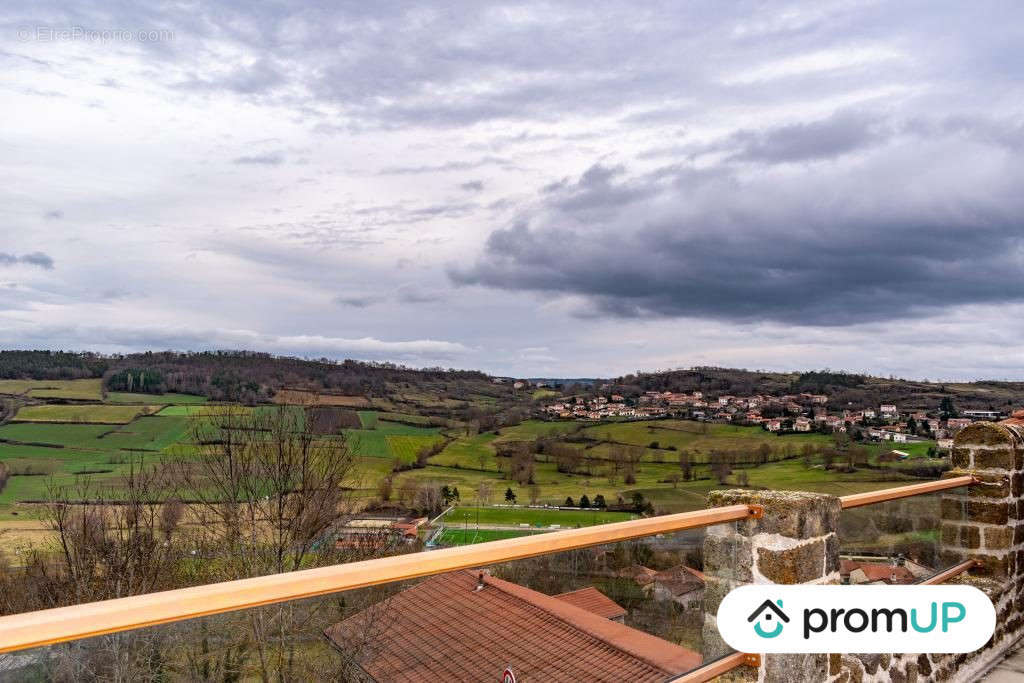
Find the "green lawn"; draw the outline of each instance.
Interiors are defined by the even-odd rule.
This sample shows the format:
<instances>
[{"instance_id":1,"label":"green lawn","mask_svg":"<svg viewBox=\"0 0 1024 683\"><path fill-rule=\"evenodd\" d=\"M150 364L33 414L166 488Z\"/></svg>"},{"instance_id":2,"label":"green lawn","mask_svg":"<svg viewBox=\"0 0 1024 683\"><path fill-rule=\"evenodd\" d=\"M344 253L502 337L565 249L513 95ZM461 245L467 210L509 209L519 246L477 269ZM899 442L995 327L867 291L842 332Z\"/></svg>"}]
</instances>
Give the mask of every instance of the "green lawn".
<instances>
[{"instance_id":1,"label":"green lawn","mask_svg":"<svg viewBox=\"0 0 1024 683\"><path fill-rule=\"evenodd\" d=\"M169 393L159 394L149 394L122 392L108 392L106 398L107 403L136 404L183 405L197 405L208 402L208 397L188 394Z\"/></svg>"},{"instance_id":2,"label":"green lawn","mask_svg":"<svg viewBox=\"0 0 1024 683\"><path fill-rule=\"evenodd\" d=\"M136 416L154 411L158 407L150 406L143 406L92 404L48 404L26 406L20 409L14 418L19 421L85 423L125 424L133 420Z\"/></svg>"}]
</instances>

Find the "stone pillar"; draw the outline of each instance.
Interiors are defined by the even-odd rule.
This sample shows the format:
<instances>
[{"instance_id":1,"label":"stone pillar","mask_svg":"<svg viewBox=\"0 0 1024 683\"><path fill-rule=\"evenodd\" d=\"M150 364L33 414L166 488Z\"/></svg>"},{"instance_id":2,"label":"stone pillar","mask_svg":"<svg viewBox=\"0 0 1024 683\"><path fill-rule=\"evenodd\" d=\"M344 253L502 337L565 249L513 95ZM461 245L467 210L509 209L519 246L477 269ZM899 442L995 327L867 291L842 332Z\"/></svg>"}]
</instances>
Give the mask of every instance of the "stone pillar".
<instances>
[{"instance_id":1,"label":"stone pillar","mask_svg":"<svg viewBox=\"0 0 1024 683\"><path fill-rule=\"evenodd\" d=\"M704 604L705 621L703 630L705 657L710 659L724 654L728 649L717 633L716 612L723 598L734 587L749 583L797 584L802 583L839 583L839 547L836 533L841 506L839 499L833 496L801 492L728 490L710 492L709 507L743 504L762 506L764 517L707 527L704 546L704 572L706 576ZM828 678L828 656L823 654L769 655L763 658L758 678L765 683L817 683Z\"/></svg>"},{"instance_id":2,"label":"stone pillar","mask_svg":"<svg viewBox=\"0 0 1024 683\"><path fill-rule=\"evenodd\" d=\"M961 430L956 437L951 457L952 470L944 477L971 475L979 480L977 484L943 493L941 504L941 565L947 566L970 559L979 560L980 566L970 571L972 577L987 579L997 586L994 599L997 615L996 632L989 647L999 652L1009 640L1018 636L1024 624L1024 486L1024 420L1012 419L1001 423L977 422Z\"/></svg>"}]
</instances>

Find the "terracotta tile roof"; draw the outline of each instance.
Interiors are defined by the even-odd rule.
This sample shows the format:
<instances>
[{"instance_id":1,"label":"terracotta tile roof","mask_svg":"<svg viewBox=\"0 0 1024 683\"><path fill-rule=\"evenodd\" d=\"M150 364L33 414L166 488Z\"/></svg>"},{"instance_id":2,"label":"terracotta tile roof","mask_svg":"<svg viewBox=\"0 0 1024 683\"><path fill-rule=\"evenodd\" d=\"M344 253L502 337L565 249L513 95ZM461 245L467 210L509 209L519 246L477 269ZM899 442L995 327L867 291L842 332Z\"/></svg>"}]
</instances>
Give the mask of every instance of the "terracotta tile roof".
<instances>
[{"instance_id":1,"label":"terracotta tile roof","mask_svg":"<svg viewBox=\"0 0 1024 683\"><path fill-rule=\"evenodd\" d=\"M586 610L607 619L614 619L626 616L627 610L619 605L595 588L591 586L586 588L556 595L554 597L567 603Z\"/></svg>"},{"instance_id":2,"label":"terracotta tile roof","mask_svg":"<svg viewBox=\"0 0 1024 683\"><path fill-rule=\"evenodd\" d=\"M356 658L363 670L376 680L403 683L498 680L507 665L523 680L574 683L578 681L660 681L700 665L700 654L610 620L553 597L492 577L485 577L484 589L476 592L477 574L461 570L433 577L326 629L325 634L341 651L348 651L350 642L369 642L365 648L357 650Z\"/></svg>"},{"instance_id":3,"label":"terracotta tile roof","mask_svg":"<svg viewBox=\"0 0 1024 683\"><path fill-rule=\"evenodd\" d=\"M841 560L840 575L847 575L859 570L869 582L882 582L890 584L907 584L916 582L916 576L906 567L899 566L895 567L888 563L874 562L862 562L847 560Z\"/></svg>"},{"instance_id":4,"label":"terracotta tile roof","mask_svg":"<svg viewBox=\"0 0 1024 683\"><path fill-rule=\"evenodd\" d=\"M641 586L646 585L652 582L657 572L655 570L639 565L633 565L617 572L617 576L631 579Z\"/></svg>"},{"instance_id":5,"label":"terracotta tile roof","mask_svg":"<svg viewBox=\"0 0 1024 683\"><path fill-rule=\"evenodd\" d=\"M704 588L703 574L684 565L678 565L669 569L658 572L654 575L654 581L668 589L675 597Z\"/></svg>"}]
</instances>

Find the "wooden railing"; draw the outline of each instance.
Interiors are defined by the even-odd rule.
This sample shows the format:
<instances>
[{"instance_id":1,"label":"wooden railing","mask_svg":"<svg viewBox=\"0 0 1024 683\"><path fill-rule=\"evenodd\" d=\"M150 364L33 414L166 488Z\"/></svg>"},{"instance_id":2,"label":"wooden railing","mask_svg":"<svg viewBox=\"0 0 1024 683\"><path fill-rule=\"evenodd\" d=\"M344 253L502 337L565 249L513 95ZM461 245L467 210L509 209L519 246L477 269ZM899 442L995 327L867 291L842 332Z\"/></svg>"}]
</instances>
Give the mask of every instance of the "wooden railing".
<instances>
[{"instance_id":1,"label":"wooden railing","mask_svg":"<svg viewBox=\"0 0 1024 683\"><path fill-rule=\"evenodd\" d=\"M0 617L0 654L128 630L333 593L582 548L747 519L762 517L765 511L758 505L733 505L704 510L615 523L398 556L174 590L15 615ZM958 477L939 481L841 497L842 505L847 508L950 489L975 483L973 477ZM682 681L707 680L682 677Z\"/></svg>"},{"instance_id":2,"label":"wooden railing","mask_svg":"<svg viewBox=\"0 0 1024 683\"><path fill-rule=\"evenodd\" d=\"M555 532L420 553L415 553L287 573L206 585L8 616L0 618L0 653L47 645L155 625L426 576L683 530L760 516L764 512L759 506L734 505L703 510Z\"/></svg>"},{"instance_id":3,"label":"wooden railing","mask_svg":"<svg viewBox=\"0 0 1024 683\"><path fill-rule=\"evenodd\" d=\"M858 494L854 494L840 497L842 508L846 509L895 500L903 498L927 494L970 485L977 481L974 477L968 475L924 483L886 489Z\"/></svg>"},{"instance_id":4,"label":"wooden railing","mask_svg":"<svg viewBox=\"0 0 1024 683\"><path fill-rule=\"evenodd\" d=\"M955 577L981 565L980 561L974 560L968 560L924 579L918 582L921 585L937 585L942 584Z\"/></svg>"}]
</instances>

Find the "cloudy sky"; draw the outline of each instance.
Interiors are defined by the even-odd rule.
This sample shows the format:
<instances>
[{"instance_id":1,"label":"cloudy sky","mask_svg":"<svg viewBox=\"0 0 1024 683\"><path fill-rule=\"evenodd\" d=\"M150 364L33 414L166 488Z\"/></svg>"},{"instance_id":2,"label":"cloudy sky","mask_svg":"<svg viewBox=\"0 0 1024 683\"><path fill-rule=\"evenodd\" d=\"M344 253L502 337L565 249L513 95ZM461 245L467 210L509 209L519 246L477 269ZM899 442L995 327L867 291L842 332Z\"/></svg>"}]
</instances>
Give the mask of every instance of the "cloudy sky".
<instances>
[{"instance_id":1,"label":"cloudy sky","mask_svg":"<svg viewBox=\"0 0 1024 683\"><path fill-rule=\"evenodd\" d=\"M100 350L244 348L307 356L349 357L470 368L522 376L597 376L702 364L775 369L833 368L919 378L1024 378L1024 7L1018 2L863 1L502 3L468 2L50 2L4 2L0 17L0 347Z\"/></svg>"}]
</instances>

